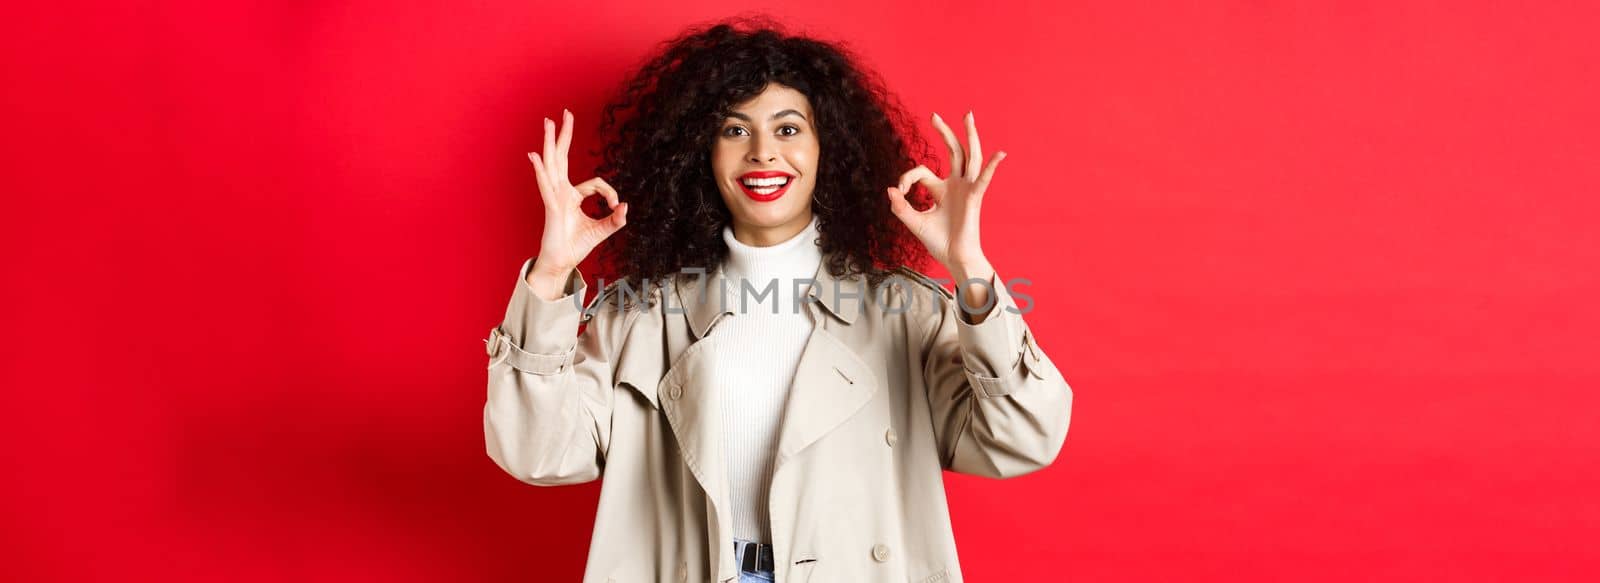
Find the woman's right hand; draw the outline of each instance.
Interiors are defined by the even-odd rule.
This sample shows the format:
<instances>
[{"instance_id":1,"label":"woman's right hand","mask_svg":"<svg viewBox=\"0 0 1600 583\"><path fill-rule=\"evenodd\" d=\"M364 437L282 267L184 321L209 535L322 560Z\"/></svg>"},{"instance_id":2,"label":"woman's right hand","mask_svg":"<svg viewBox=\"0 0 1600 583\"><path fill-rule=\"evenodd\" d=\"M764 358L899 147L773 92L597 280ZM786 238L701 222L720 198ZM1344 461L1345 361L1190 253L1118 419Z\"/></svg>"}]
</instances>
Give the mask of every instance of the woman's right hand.
<instances>
[{"instance_id":1,"label":"woman's right hand","mask_svg":"<svg viewBox=\"0 0 1600 583\"><path fill-rule=\"evenodd\" d=\"M543 153L531 152L527 155L535 168L545 214L540 252L528 277L537 295L553 301L563 295L563 288L573 269L604 240L626 225L627 203L620 203L616 190L598 176L573 186L568 176L568 156L571 140L573 115L564 109L562 125L558 137L554 121L545 118ZM602 219L589 218L581 208L582 201L595 194L603 196L613 213Z\"/></svg>"}]
</instances>

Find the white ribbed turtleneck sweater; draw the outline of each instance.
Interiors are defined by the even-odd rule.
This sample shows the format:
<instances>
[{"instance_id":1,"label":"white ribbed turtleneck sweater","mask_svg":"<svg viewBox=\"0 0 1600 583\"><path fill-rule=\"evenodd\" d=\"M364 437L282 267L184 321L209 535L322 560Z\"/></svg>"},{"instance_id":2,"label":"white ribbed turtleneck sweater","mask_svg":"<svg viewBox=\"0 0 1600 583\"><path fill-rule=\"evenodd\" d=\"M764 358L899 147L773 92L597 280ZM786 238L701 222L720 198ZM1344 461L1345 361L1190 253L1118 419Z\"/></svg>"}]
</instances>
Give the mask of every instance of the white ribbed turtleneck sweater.
<instances>
[{"instance_id":1,"label":"white ribbed turtleneck sweater","mask_svg":"<svg viewBox=\"0 0 1600 583\"><path fill-rule=\"evenodd\" d=\"M795 303L795 279L810 279L816 274L821 262L816 216L803 231L788 240L767 247L752 246L736 240L730 226L721 231L730 253L723 266L727 280L727 305L734 315L725 317L705 340L715 341L710 382L716 383L723 430L722 445L730 483L734 537L771 543L767 503L782 414L801 354L814 326L808 311ZM741 292L741 278L747 279L752 290ZM775 280L775 293L763 291ZM803 282L799 294L805 294L810 284Z\"/></svg>"}]
</instances>

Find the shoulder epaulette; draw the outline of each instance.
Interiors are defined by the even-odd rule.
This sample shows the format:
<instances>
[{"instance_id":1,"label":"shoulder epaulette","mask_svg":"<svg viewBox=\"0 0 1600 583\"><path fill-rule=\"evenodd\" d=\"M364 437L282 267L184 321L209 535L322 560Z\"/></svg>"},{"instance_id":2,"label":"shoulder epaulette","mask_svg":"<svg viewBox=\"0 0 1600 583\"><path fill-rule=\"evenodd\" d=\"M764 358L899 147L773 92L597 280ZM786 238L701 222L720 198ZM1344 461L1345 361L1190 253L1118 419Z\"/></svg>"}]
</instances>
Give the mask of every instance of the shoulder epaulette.
<instances>
[{"instance_id":1,"label":"shoulder epaulette","mask_svg":"<svg viewBox=\"0 0 1600 583\"><path fill-rule=\"evenodd\" d=\"M595 315L600 302L605 301L621 302L625 301L632 302L643 301L648 303L651 295L657 290L642 291L634 288L625 298L611 299L622 293L617 289L626 283L626 279L617 279L608 282L589 302L583 312L583 320L587 321Z\"/></svg>"},{"instance_id":2,"label":"shoulder epaulette","mask_svg":"<svg viewBox=\"0 0 1600 583\"><path fill-rule=\"evenodd\" d=\"M930 277L902 264L893 271L906 278L923 286L933 289L948 299L955 299L954 293Z\"/></svg>"}]
</instances>

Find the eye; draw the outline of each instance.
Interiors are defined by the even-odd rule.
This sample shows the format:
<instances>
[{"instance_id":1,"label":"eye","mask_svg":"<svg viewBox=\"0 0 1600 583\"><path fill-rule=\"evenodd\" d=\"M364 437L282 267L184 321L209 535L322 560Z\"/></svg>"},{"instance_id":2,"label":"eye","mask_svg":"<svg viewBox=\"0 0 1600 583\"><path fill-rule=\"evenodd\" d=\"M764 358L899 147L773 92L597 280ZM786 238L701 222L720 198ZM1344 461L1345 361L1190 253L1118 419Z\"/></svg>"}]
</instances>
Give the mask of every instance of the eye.
<instances>
[{"instance_id":1,"label":"eye","mask_svg":"<svg viewBox=\"0 0 1600 583\"><path fill-rule=\"evenodd\" d=\"M798 127L793 125L786 125L781 127L779 131L781 135L790 136L797 135L800 131ZM793 133L783 133L784 130L793 130Z\"/></svg>"},{"instance_id":2,"label":"eye","mask_svg":"<svg viewBox=\"0 0 1600 583\"><path fill-rule=\"evenodd\" d=\"M733 132L740 132L744 131L744 127L735 125L736 126L730 126L723 131L723 136L730 136L739 135Z\"/></svg>"}]
</instances>

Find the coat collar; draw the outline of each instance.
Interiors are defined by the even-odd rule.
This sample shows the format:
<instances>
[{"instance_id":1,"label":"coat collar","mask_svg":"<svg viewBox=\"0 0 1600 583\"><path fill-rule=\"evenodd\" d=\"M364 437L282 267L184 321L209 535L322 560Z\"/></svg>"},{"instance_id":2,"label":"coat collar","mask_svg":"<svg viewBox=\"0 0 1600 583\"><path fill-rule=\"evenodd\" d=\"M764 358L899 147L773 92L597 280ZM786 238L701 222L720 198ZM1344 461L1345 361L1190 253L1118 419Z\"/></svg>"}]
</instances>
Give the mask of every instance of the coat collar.
<instances>
[{"instance_id":1,"label":"coat collar","mask_svg":"<svg viewBox=\"0 0 1600 583\"><path fill-rule=\"evenodd\" d=\"M675 286L678 305L668 308L682 312L696 340L703 338L722 317L734 314L737 298L735 284L729 281L722 266L719 265L702 276ZM813 283L807 296L827 313L844 324L852 324L867 306L865 278L859 273L844 277L836 277L827 268L829 254L825 255L812 277Z\"/></svg>"}]
</instances>

